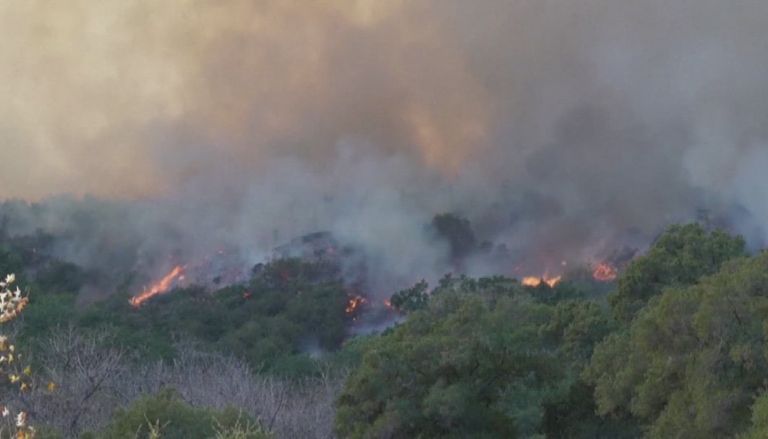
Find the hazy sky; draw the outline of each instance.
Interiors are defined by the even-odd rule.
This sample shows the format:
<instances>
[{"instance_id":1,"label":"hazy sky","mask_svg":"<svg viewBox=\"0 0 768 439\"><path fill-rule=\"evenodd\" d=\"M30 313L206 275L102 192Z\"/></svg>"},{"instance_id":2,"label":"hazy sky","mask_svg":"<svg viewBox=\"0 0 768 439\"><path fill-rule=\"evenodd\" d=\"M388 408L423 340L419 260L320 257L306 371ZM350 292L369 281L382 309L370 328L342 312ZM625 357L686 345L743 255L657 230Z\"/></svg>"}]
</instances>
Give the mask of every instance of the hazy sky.
<instances>
[{"instance_id":1,"label":"hazy sky","mask_svg":"<svg viewBox=\"0 0 768 439\"><path fill-rule=\"evenodd\" d=\"M276 156L292 156L311 161L334 161L339 143L367 143L389 153L398 152L446 175L461 173L467 161L502 161L507 172L517 172L529 153L558 141L558 129L582 107L648 131L656 159L683 160L692 175L733 166L732 150L751 140L734 137L750 136L761 140L764 133L766 46L763 30L768 13L765 1L661 0L621 1L595 0L525 0L468 2L455 0L177 1L7 0L0 2L0 156L7 165L0 181L1 196L37 198L63 192L132 197L156 193L216 168L236 166L258 171ZM577 156L614 161L634 147L617 142L599 149L585 147ZM659 136L665 124L677 125L686 139ZM713 158L683 157L681 151L693 144Z\"/></svg>"},{"instance_id":2,"label":"hazy sky","mask_svg":"<svg viewBox=\"0 0 768 439\"><path fill-rule=\"evenodd\" d=\"M379 1L120 1L8 1L0 2L0 39L1 159L11 165L1 177L2 196L33 198L64 192L130 197L152 194L205 172L209 165L229 167L233 163L255 170L276 156L293 155L312 160L327 158L344 138L375 143L381 148L406 151L426 165L455 171L473 148L482 147L488 126L488 91L473 76L467 51L447 27L452 26L427 3Z\"/></svg>"}]
</instances>

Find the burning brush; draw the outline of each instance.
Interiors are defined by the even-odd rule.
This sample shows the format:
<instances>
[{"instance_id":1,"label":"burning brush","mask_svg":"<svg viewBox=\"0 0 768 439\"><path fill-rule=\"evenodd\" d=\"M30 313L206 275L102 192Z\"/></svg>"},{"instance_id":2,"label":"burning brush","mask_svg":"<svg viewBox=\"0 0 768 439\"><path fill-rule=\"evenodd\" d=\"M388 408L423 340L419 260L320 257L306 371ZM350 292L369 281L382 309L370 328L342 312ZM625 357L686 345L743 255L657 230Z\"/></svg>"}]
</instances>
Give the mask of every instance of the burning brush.
<instances>
[{"instance_id":1,"label":"burning brush","mask_svg":"<svg viewBox=\"0 0 768 439\"><path fill-rule=\"evenodd\" d=\"M553 288L562 281L562 276L551 277L546 275L540 277L532 276L528 276L523 278L521 282L523 286L536 287L545 284L552 288Z\"/></svg>"},{"instance_id":2,"label":"burning brush","mask_svg":"<svg viewBox=\"0 0 768 439\"><path fill-rule=\"evenodd\" d=\"M607 262L602 262L597 265L594 269L592 275L595 280L601 282L612 282L616 280L618 276L618 271L616 267Z\"/></svg>"},{"instance_id":3,"label":"burning brush","mask_svg":"<svg viewBox=\"0 0 768 439\"><path fill-rule=\"evenodd\" d=\"M365 297L357 295L350 298L345 309L345 313L350 316L355 316L359 310L360 307L368 301Z\"/></svg>"},{"instance_id":4,"label":"burning brush","mask_svg":"<svg viewBox=\"0 0 768 439\"><path fill-rule=\"evenodd\" d=\"M186 269L184 266L177 265L159 281L147 288L141 293L131 298L130 303L134 308L138 308L146 301L155 296L163 294L170 290L178 280L183 280Z\"/></svg>"}]
</instances>

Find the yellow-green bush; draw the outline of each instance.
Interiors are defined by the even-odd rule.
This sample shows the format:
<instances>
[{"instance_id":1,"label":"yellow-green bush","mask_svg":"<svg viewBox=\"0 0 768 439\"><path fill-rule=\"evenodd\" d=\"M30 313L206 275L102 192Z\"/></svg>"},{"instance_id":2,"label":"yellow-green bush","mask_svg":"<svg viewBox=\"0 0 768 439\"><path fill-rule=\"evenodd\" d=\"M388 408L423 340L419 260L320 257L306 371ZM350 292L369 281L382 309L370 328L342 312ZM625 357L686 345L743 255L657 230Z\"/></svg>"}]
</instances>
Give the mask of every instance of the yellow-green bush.
<instances>
[{"instance_id":1,"label":"yellow-green bush","mask_svg":"<svg viewBox=\"0 0 768 439\"><path fill-rule=\"evenodd\" d=\"M103 438L120 439L152 439L156 438L169 439L269 439L269 435L265 433L258 423L237 409L230 408L220 411L193 407L184 402L175 391L168 389L157 394L139 399L130 406L117 412L111 423L99 436Z\"/></svg>"}]
</instances>

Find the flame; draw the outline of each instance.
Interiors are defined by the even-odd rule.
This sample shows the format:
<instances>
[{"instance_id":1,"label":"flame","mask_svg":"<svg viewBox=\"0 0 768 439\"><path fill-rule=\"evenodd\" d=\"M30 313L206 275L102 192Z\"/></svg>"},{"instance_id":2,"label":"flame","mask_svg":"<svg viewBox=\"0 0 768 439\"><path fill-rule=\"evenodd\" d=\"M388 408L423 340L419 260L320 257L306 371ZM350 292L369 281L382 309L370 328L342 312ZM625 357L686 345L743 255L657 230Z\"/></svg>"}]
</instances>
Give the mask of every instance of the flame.
<instances>
[{"instance_id":1,"label":"flame","mask_svg":"<svg viewBox=\"0 0 768 439\"><path fill-rule=\"evenodd\" d=\"M359 307L368 301L362 296L355 296L350 298L345 309L346 314L350 315L354 314Z\"/></svg>"},{"instance_id":2,"label":"flame","mask_svg":"<svg viewBox=\"0 0 768 439\"><path fill-rule=\"evenodd\" d=\"M554 287L561 282L563 276L550 277L547 275L539 277L535 276L531 276L525 277L521 280L522 285L532 287L537 287L544 283L550 287Z\"/></svg>"},{"instance_id":3,"label":"flame","mask_svg":"<svg viewBox=\"0 0 768 439\"><path fill-rule=\"evenodd\" d=\"M153 297L167 292L172 287L174 282L184 276L185 271L185 267L177 265L159 281L143 291L143 292L131 298L130 301L131 305L135 308L140 307L144 302Z\"/></svg>"},{"instance_id":4,"label":"flame","mask_svg":"<svg viewBox=\"0 0 768 439\"><path fill-rule=\"evenodd\" d=\"M598 281L603 282L610 282L615 281L618 276L617 268L606 262L602 262L596 266L592 274L593 278Z\"/></svg>"}]
</instances>

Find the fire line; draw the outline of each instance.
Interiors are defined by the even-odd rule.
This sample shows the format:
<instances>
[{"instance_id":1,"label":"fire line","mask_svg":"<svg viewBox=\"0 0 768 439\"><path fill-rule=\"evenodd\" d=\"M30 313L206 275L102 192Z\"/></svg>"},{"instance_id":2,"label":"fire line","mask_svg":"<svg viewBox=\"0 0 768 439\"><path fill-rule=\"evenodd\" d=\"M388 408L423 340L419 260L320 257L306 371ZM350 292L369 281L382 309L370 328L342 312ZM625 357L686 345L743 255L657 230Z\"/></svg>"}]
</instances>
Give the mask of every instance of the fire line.
<instances>
[{"instance_id":1,"label":"fire line","mask_svg":"<svg viewBox=\"0 0 768 439\"><path fill-rule=\"evenodd\" d=\"M185 267L183 266L177 265L167 274L160 280L146 289L141 293L131 298L130 303L134 308L138 308L146 301L155 296L163 294L170 290L175 281L183 277L185 272Z\"/></svg>"}]
</instances>

